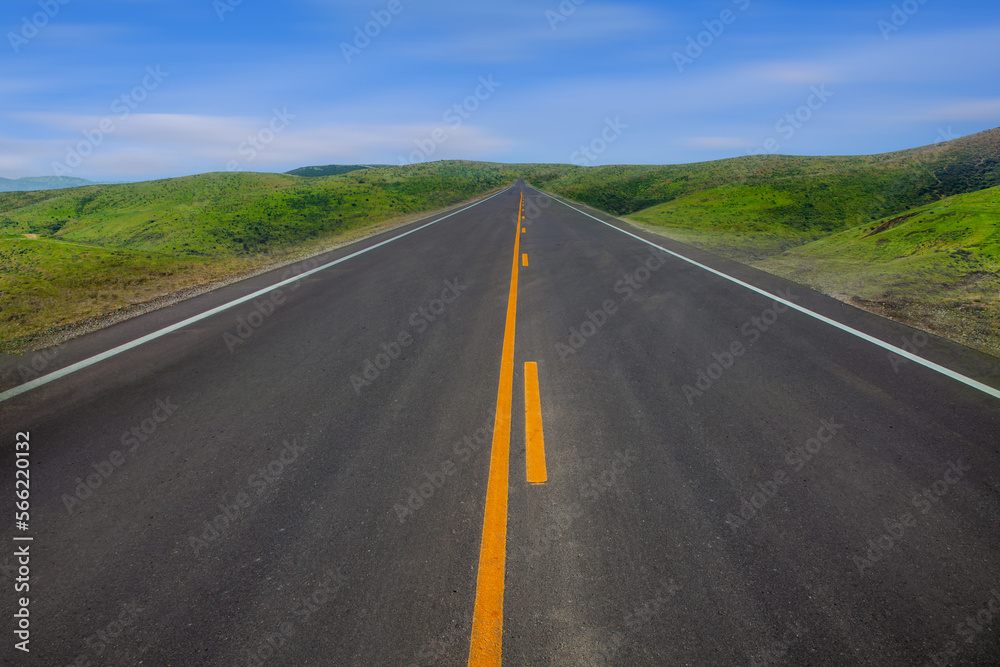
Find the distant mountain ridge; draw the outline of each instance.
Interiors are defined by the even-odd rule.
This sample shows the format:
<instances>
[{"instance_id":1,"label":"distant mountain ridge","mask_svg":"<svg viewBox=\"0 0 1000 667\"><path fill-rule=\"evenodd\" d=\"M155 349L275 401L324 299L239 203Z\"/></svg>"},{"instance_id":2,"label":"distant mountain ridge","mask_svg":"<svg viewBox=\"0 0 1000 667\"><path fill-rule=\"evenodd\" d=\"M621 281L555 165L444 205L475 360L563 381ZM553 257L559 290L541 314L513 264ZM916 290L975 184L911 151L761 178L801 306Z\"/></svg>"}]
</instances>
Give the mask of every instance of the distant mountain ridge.
<instances>
[{"instance_id":1,"label":"distant mountain ridge","mask_svg":"<svg viewBox=\"0 0 1000 667\"><path fill-rule=\"evenodd\" d=\"M63 176L42 176L38 177L25 177L14 179L0 178L0 192L33 191L78 187L98 184L87 179Z\"/></svg>"}]
</instances>

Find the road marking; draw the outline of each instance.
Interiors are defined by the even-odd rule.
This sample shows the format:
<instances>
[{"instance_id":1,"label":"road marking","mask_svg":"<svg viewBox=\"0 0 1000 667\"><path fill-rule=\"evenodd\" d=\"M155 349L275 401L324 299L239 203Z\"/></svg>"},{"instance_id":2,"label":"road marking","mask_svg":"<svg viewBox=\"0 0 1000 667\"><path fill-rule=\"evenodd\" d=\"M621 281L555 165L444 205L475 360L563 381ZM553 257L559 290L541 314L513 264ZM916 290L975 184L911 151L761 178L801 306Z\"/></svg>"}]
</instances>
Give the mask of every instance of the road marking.
<instances>
[{"instance_id":1,"label":"road marking","mask_svg":"<svg viewBox=\"0 0 1000 667\"><path fill-rule=\"evenodd\" d=\"M514 349L517 298L519 234L515 234L515 240L510 287L501 362L501 369L497 400L486 501L468 665L472 667L500 667L501 663L508 491L509 479L509 456L512 404ZM518 228L520 228L523 192L518 211Z\"/></svg>"},{"instance_id":2,"label":"road marking","mask_svg":"<svg viewBox=\"0 0 1000 667\"><path fill-rule=\"evenodd\" d=\"M144 336L30 381L0 393L1 402L100 362L219 313L240 304L268 294L276 289L380 247L433 225L445 219L467 210L507 191L509 188L428 223L366 248L274 284L250 294L214 308Z\"/></svg>"},{"instance_id":3,"label":"road marking","mask_svg":"<svg viewBox=\"0 0 1000 667\"><path fill-rule=\"evenodd\" d=\"M543 427L540 402L540 392L538 378L538 368L536 362L526 362L524 369L526 457L527 464L526 469L527 482L531 484L543 484L547 482L547 475L544 444Z\"/></svg>"},{"instance_id":4,"label":"road marking","mask_svg":"<svg viewBox=\"0 0 1000 667\"><path fill-rule=\"evenodd\" d=\"M527 267L528 265L528 257L526 253L522 254L522 262L523 266Z\"/></svg>"},{"instance_id":5,"label":"road marking","mask_svg":"<svg viewBox=\"0 0 1000 667\"><path fill-rule=\"evenodd\" d=\"M760 294L800 312L855 336L907 359L996 398L1000 399L1000 390L973 379L858 330L755 286L668 249L598 218L554 197L551 197L569 208L664 252L727 280Z\"/></svg>"},{"instance_id":6,"label":"road marking","mask_svg":"<svg viewBox=\"0 0 1000 667\"><path fill-rule=\"evenodd\" d=\"M522 233L526 233L526 228L522 227L521 230Z\"/></svg>"}]
</instances>

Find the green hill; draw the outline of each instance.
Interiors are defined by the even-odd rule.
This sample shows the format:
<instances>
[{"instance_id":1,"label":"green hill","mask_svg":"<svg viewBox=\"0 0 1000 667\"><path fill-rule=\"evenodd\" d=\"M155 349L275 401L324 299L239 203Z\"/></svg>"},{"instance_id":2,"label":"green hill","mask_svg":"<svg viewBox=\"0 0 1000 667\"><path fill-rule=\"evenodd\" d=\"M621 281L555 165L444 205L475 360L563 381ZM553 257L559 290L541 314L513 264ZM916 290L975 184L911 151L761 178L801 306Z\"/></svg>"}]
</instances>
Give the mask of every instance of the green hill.
<instances>
[{"instance_id":1,"label":"green hill","mask_svg":"<svg viewBox=\"0 0 1000 667\"><path fill-rule=\"evenodd\" d=\"M619 207L619 212L638 222L666 230L667 235L726 254L732 253L743 259L757 259L829 233L898 213L950 196L1000 185L1000 130L992 130L942 144L888 154L869 156L821 157L760 156L695 165L688 185L678 186L670 199L643 207L652 192L662 192L665 181L661 178L636 194L640 208Z\"/></svg>"},{"instance_id":2,"label":"green hill","mask_svg":"<svg viewBox=\"0 0 1000 667\"><path fill-rule=\"evenodd\" d=\"M883 155L846 157L752 156L685 165L580 167L571 165L503 164L464 161L443 161L401 166L347 166L307 167L294 172L311 174L215 173L138 183L89 186L58 190L0 193L0 351L33 345L39 333L146 301L173 290L199 285L306 254L357 236L378 225L409 218L473 198L523 178L534 186L643 223L662 233L747 261L756 261L834 233L960 194L1000 185L1000 133L1000 128L941 144Z\"/></svg>"},{"instance_id":3,"label":"green hill","mask_svg":"<svg viewBox=\"0 0 1000 667\"><path fill-rule=\"evenodd\" d=\"M0 237L0 351L15 352L35 344L56 329L148 302L171 292L211 282L252 267L235 260L211 261L204 258L184 259L169 255L105 248L45 238Z\"/></svg>"},{"instance_id":4,"label":"green hill","mask_svg":"<svg viewBox=\"0 0 1000 667\"><path fill-rule=\"evenodd\" d=\"M337 176L308 178L278 174L224 172L122 185L94 186L58 191L0 195L0 234L33 234L105 247L211 257L253 256L284 251L299 244L357 229L382 220L450 205L509 183L508 167L459 162L354 171Z\"/></svg>"},{"instance_id":5,"label":"green hill","mask_svg":"<svg viewBox=\"0 0 1000 667\"><path fill-rule=\"evenodd\" d=\"M518 177L561 195L646 224L691 232L763 234L802 241L935 201L942 197L1000 185L1000 129L942 144L884 155L856 157L813 157L759 156L685 165L579 167L568 165L509 165L461 161L445 161L394 167L370 167L330 176L303 177L286 174L216 173L130 184L89 186L55 191L0 194L0 234L34 234L102 246L189 256L244 256L271 253L391 218L452 204L507 184Z\"/></svg>"},{"instance_id":6,"label":"green hill","mask_svg":"<svg viewBox=\"0 0 1000 667\"><path fill-rule=\"evenodd\" d=\"M0 194L0 351L11 352L38 344L48 332L91 318L131 308L174 291L202 285L316 252L333 244L355 238L378 225L411 218L467 200L511 183L513 173L525 173L541 184L551 177L550 169L454 161L406 166L358 170L339 175L307 178L282 174L216 173L130 184L90 186L64 190Z\"/></svg>"},{"instance_id":7,"label":"green hill","mask_svg":"<svg viewBox=\"0 0 1000 667\"><path fill-rule=\"evenodd\" d=\"M756 264L760 269L792 279L872 310L1000 355L1000 186L949 198L901 214L849 229L777 255Z\"/></svg>"}]
</instances>

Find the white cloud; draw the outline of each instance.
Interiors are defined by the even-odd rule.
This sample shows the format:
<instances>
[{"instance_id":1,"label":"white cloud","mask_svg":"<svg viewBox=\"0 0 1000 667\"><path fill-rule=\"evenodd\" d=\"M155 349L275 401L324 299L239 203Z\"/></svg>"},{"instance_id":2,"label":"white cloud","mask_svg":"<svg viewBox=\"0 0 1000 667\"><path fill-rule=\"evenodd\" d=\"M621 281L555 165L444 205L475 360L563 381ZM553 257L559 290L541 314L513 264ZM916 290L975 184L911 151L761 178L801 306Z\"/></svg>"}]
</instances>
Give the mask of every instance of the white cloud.
<instances>
[{"instance_id":1,"label":"white cloud","mask_svg":"<svg viewBox=\"0 0 1000 667\"><path fill-rule=\"evenodd\" d=\"M442 39L428 40L421 33L414 33L411 40L402 39L401 51L406 57L453 62L458 59L464 62L489 63L512 62L531 60L548 47L563 48L572 43L599 48L600 44L628 38L633 39L640 33L663 29L663 19L657 14L633 5L568 4L576 8L572 14L562 15L559 11L560 3L554 2L549 6L539 6L516 13L517 21L512 22L510 13L483 21L489 28L479 30L464 28L448 32ZM551 21L546 15L548 10L561 19Z\"/></svg>"},{"instance_id":2,"label":"white cloud","mask_svg":"<svg viewBox=\"0 0 1000 667\"><path fill-rule=\"evenodd\" d=\"M37 36L20 48L25 51L32 49L32 42L38 41L37 49L47 48L53 44L57 44L60 48L71 47L81 47L86 48L98 43L111 42L134 33L134 29L124 25L91 23L87 24L81 24L63 23L58 15L48 23L38 30Z\"/></svg>"},{"instance_id":3,"label":"white cloud","mask_svg":"<svg viewBox=\"0 0 1000 667\"><path fill-rule=\"evenodd\" d=\"M809 85L821 82L831 82L838 78L835 65L828 63L815 63L809 64L794 62L770 62L751 65L746 67L742 74L753 80L763 83L794 84L802 84Z\"/></svg>"},{"instance_id":4,"label":"white cloud","mask_svg":"<svg viewBox=\"0 0 1000 667\"><path fill-rule=\"evenodd\" d=\"M296 126L297 118L289 118L284 128L281 122L271 125L271 119L180 114L133 114L125 119L114 119L114 131L101 135L94 134L104 117L50 113L19 114L19 116L60 131L60 139L33 140L0 140L0 148L8 157L0 162L0 175L12 177L53 173L53 161L74 167L69 175L98 179L161 176L225 169L234 164L241 170L281 171L298 166L344 162L357 163L410 161L411 152L421 150L419 159L480 158L509 147L511 143L469 123L458 126L419 124L333 124L317 127ZM67 149L82 156L77 167L68 158Z\"/></svg>"},{"instance_id":5,"label":"white cloud","mask_svg":"<svg viewBox=\"0 0 1000 667\"><path fill-rule=\"evenodd\" d=\"M544 12L558 10L561 0L513 0L503 3L414 2L352 66L345 65L337 45L381 3L323 0L331 15L313 23L323 42L285 42L282 49L270 49L262 37L240 33L240 41L195 42L164 57L163 67L172 75L126 120L111 114L111 102L141 82L145 65L158 63L163 45L144 53L132 34L127 58L122 44L105 44L100 31L51 32L76 44L89 39L95 57L81 50L77 61L55 48L35 48L0 78L0 88L8 92L3 133L18 140L0 138L0 176L44 174L108 114L116 128L73 174L91 178L127 177L139 171L160 176L221 169L231 160L245 160L238 146L267 123L270 108L286 104L299 117L243 167L264 170L332 162L394 162L427 140L447 109L475 91L479 74L494 76L504 85L460 128L448 131L447 141L435 144L430 159L451 158L569 161L572 152L600 132L606 118L620 118L630 128L602 158L616 162L663 162L738 154L778 135L784 150L815 153L866 152L885 146L905 147L914 135L932 140L938 124L999 124L1000 102L994 94L1000 28L984 20L961 30L908 26L885 42L872 24L834 39L808 39L797 33L777 47L766 32L726 34L705 57L679 73L673 63L667 7L585 2L552 31ZM775 124L808 101L811 87L825 85L834 96L790 140L776 134ZM211 8L202 11L217 29ZM301 66L308 51L311 65Z\"/></svg>"},{"instance_id":6,"label":"white cloud","mask_svg":"<svg viewBox=\"0 0 1000 667\"><path fill-rule=\"evenodd\" d=\"M994 64L998 55L996 44L1000 42L1000 27L990 26L981 28L926 34L900 34L887 43L880 39L856 39L846 47L811 58L761 63L746 68L745 73L763 82L784 80L789 82L812 83L880 83L895 84L910 83L925 86L931 83L948 83L964 78L972 78L996 71Z\"/></svg>"},{"instance_id":7,"label":"white cloud","mask_svg":"<svg viewBox=\"0 0 1000 667\"><path fill-rule=\"evenodd\" d=\"M1000 98L992 99L970 100L956 100L946 105L940 106L930 111L926 118L936 121L991 121L995 124L1000 124Z\"/></svg>"}]
</instances>

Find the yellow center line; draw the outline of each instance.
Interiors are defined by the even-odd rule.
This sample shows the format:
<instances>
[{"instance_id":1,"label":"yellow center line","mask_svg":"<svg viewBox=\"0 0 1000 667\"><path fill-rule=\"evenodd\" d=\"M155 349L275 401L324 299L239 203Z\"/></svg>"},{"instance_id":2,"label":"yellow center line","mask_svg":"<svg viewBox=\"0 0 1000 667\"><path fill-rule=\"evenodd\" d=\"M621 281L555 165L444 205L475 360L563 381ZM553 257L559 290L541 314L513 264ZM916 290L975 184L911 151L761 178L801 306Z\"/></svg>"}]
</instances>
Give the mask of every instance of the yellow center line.
<instances>
[{"instance_id":1,"label":"yellow center line","mask_svg":"<svg viewBox=\"0 0 1000 667\"><path fill-rule=\"evenodd\" d=\"M509 480L509 457L511 422L518 269L519 234L516 234L507 314L502 353L486 502L468 665L472 667L500 667L501 662L508 492ZM523 191L518 210L518 229L520 229L523 204Z\"/></svg>"},{"instance_id":2,"label":"yellow center line","mask_svg":"<svg viewBox=\"0 0 1000 667\"><path fill-rule=\"evenodd\" d=\"M522 255L522 262L523 266L527 267L528 265L528 256L525 252Z\"/></svg>"},{"instance_id":3,"label":"yellow center line","mask_svg":"<svg viewBox=\"0 0 1000 667\"><path fill-rule=\"evenodd\" d=\"M545 455L543 429L540 401L540 392L538 378L538 368L536 362L526 362L524 370L525 396L525 419L526 453L527 466L526 470L527 482L533 484L544 484L547 480L547 473Z\"/></svg>"}]
</instances>

